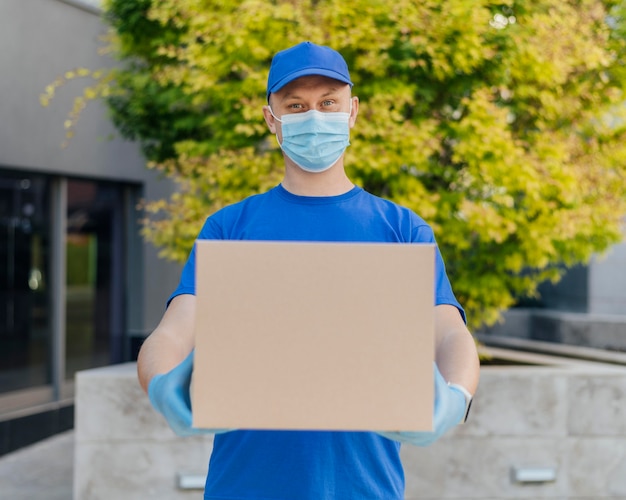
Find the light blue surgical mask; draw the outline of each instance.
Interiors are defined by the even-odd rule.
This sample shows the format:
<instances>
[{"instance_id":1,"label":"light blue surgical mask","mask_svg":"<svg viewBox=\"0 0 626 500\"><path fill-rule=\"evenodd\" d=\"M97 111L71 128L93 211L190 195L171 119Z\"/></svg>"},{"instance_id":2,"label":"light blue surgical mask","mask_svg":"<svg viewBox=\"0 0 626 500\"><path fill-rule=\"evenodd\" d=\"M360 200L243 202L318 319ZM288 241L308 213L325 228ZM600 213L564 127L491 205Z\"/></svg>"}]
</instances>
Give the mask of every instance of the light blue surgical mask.
<instances>
[{"instance_id":1,"label":"light blue surgical mask","mask_svg":"<svg viewBox=\"0 0 626 500\"><path fill-rule=\"evenodd\" d=\"M308 172L318 173L327 170L338 161L349 144L349 125L350 113L340 112L320 112L316 110L312 110L302 113L292 113L283 115L281 119L277 118L270 107L271 115L282 124L282 145L279 141L280 147L289 158L302 169Z\"/></svg>"}]
</instances>

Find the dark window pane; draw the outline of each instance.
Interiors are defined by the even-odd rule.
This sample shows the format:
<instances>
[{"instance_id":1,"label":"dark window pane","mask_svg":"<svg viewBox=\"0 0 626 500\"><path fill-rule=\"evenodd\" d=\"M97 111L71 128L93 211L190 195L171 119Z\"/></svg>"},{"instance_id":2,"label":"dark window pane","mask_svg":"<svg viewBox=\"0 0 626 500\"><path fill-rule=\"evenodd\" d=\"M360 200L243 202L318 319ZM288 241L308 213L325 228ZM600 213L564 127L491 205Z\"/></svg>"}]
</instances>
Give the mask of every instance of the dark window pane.
<instances>
[{"instance_id":1,"label":"dark window pane","mask_svg":"<svg viewBox=\"0 0 626 500\"><path fill-rule=\"evenodd\" d=\"M123 293L115 277L121 275L122 245L122 188L117 184L78 180L68 180L67 242L66 347L66 377L71 378L76 371L110 364L119 360L118 346L122 328L121 308Z\"/></svg>"},{"instance_id":2,"label":"dark window pane","mask_svg":"<svg viewBox=\"0 0 626 500\"><path fill-rule=\"evenodd\" d=\"M0 171L0 393L7 392L44 385L50 383L50 357L51 339L49 277L50 226L49 213L50 186L46 176Z\"/></svg>"}]
</instances>

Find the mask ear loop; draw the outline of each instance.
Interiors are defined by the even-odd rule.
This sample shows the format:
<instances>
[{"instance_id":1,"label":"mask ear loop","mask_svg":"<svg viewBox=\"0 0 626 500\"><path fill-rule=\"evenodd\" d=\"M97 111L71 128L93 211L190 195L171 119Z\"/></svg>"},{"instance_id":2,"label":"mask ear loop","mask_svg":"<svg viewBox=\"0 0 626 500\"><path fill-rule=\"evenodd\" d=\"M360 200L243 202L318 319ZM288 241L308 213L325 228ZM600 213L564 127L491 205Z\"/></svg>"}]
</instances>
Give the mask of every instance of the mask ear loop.
<instances>
[{"instance_id":1,"label":"mask ear loop","mask_svg":"<svg viewBox=\"0 0 626 500\"><path fill-rule=\"evenodd\" d=\"M275 120L281 123L282 123L282 120L277 117L273 112L272 108L268 104L268 108L270 112L270 113ZM275 135L276 140L281 150L282 150L282 145L278 138L278 132L276 132Z\"/></svg>"},{"instance_id":2,"label":"mask ear loop","mask_svg":"<svg viewBox=\"0 0 626 500\"><path fill-rule=\"evenodd\" d=\"M274 114L272 109L271 106L268 105L268 110L269 108L270 113L275 120L281 123L282 123L282 120L280 119Z\"/></svg>"}]
</instances>

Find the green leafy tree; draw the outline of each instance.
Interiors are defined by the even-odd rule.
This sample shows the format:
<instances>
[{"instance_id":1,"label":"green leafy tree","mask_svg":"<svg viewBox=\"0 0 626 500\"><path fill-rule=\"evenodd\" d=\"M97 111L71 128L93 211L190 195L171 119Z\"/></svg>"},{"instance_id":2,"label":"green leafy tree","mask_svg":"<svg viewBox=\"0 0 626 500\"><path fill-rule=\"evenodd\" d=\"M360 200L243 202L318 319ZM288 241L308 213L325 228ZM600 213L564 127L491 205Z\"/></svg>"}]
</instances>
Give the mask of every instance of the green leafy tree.
<instances>
[{"instance_id":1,"label":"green leafy tree","mask_svg":"<svg viewBox=\"0 0 626 500\"><path fill-rule=\"evenodd\" d=\"M548 279L557 280L564 267L583 262L622 238L621 226L626 207L624 94L626 49L624 34L626 23L621 3L607 0L505 0L501 1L433 0L297 0L107 0L106 17L113 30L113 47L124 64L107 82L108 101L121 134L140 142L151 167L178 181L180 189L169 199L150 204L145 236L161 248L165 258L184 260L205 218L219 207L275 185L282 178L282 154L262 119L267 73L273 53L304 40L332 46L345 56L362 106L345 159L350 178L367 190L412 208L433 226L455 290L467 310L471 326L494 323L500 312L522 297L534 296L538 284Z\"/></svg>"}]
</instances>

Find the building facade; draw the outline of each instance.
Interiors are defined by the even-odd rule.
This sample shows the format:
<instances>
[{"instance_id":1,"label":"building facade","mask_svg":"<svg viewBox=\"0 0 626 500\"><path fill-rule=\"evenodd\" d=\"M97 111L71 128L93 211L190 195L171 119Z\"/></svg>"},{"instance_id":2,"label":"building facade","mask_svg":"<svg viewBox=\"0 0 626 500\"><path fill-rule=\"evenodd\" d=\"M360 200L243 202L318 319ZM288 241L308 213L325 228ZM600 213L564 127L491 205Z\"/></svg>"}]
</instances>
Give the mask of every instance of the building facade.
<instances>
[{"instance_id":1,"label":"building facade","mask_svg":"<svg viewBox=\"0 0 626 500\"><path fill-rule=\"evenodd\" d=\"M610 248L604 255L594 256L587 266L579 265L567 270L562 278L557 284L545 283L539 287L540 296L535 301L527 301L505 312L503 322L487 329L483 340L494 343L494 337L522 339L598 349L607 351L626 352L626 243L622 242Z\"/></svg>"},{"instance_id":2,"label":"building facade","mask_svg":"<svg viewBox=\"0 0 626 500\"><path fill-rule=\"evenodd\" d=\"M153 247L143 241L139 233L141 214L137 207L141 200L168 197L173 187L146 168L138 146L117 136L103 103L93 102L82 111L75 135L64 148L65 132L64 123L76 97L89 85L88 79L74 79L60 88L48 107L40 105L40 94L60 75L78 68L99 69L115 63L99 53L106 28L101 19L97 1L25 0L3 0L0 4L0 190L0 455L73 426L74 374L80 370L132 360L140 343L160 319L166 298L177 283L180 266L159 260Z\"/></svg>"}]
</instances>

